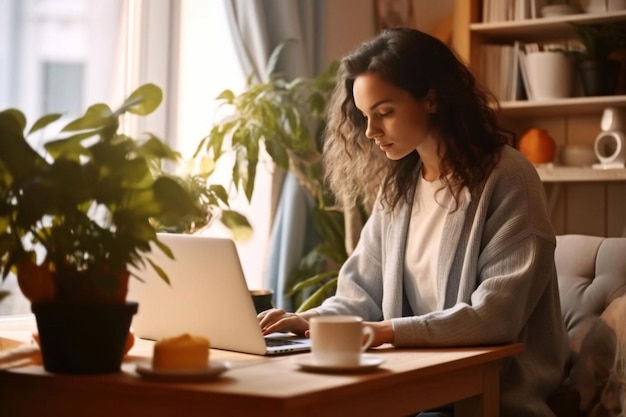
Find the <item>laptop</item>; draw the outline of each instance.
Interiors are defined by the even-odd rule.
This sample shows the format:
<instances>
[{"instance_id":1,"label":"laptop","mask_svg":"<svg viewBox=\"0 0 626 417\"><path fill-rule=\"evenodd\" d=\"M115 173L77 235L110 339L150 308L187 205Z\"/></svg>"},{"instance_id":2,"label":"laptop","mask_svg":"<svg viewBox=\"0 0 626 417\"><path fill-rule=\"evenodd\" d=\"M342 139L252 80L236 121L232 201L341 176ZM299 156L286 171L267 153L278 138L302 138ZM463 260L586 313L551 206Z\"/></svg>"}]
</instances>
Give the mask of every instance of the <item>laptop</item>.
<instances>
[{"instance_id":1,"label":"laptop","mask_svg":"<svg viewBox=\"0 0 626 417\"><path fill-rule=\"evenodd\" d=\"M286 333L277 333L264 337L259 325L253 301L248 288L233 239L183 234L159 234L159 239L172 250L175 260L170 259L158 249L147 255L168 274L170 285L164 282L149 264L132 272L144 281L131 277L129 284L128 300L139 302L139 309L131 324L134 334L141 338L155 340L187 333L203 336L209 339L212 348L261 355L285 354L310 350L310 339Z\"/></svg>"}]
</instances>

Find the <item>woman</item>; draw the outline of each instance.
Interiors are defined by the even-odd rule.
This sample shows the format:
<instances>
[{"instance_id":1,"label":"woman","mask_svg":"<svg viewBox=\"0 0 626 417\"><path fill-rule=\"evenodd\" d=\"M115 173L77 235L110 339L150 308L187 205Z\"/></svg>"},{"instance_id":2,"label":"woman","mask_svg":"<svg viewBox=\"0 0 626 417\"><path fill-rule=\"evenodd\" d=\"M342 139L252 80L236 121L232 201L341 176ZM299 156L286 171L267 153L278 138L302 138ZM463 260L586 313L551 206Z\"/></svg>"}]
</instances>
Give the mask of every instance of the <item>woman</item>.
<instances>
[{"instance_id":1,"label":"woman","mask_svg":"<svg viewBox=\"0 0 626 417\"><path fill-rule=\"evenodd\" d=\"M566 334L561 316L554 258L555 238L546 207L544 189L532 164L508 143L510 135L498 126L490 104L495 103L491 95L481 90L471 73L446 45L431 36L413 29L390 29L363 45L342 60L341 80L332 100L324 154L328 180L333 190L349 204L369 191L373 182L379 190L372 213L362 231L357 247L340 270L337 292L318 307L298 315L274 308L258 315L264 333L282 330L306 333L310 316L348 313L361 316L375 328L375 344L390 343L398 347L448 347L522 342L526 350L503 364L501 382L501 416L553 416L544 399L560 384L567 353ZM449 409L432 415L453 415Z\"/></svg>"}]
</instances>

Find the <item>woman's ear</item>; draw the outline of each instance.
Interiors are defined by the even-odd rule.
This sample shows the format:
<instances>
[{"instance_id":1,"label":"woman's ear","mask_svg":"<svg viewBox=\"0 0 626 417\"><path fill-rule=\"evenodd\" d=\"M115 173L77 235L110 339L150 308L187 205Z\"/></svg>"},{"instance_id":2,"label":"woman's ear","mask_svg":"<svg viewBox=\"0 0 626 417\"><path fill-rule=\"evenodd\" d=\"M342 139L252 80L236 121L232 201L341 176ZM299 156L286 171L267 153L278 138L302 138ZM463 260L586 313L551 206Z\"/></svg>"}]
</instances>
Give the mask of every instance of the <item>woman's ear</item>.
<instances>
[{"instance_id":1,"label":"woman's ear","mask_svg":"<svg viewBox=\"0 0 626 417\"><path fill-rule=\"evenodd\" d=\"M430 114L435 114L438 110L438 101L436 92L432 89L430 89L426 95L425 97L425 101L427 110Z\"/></svg>"}]
</instances>

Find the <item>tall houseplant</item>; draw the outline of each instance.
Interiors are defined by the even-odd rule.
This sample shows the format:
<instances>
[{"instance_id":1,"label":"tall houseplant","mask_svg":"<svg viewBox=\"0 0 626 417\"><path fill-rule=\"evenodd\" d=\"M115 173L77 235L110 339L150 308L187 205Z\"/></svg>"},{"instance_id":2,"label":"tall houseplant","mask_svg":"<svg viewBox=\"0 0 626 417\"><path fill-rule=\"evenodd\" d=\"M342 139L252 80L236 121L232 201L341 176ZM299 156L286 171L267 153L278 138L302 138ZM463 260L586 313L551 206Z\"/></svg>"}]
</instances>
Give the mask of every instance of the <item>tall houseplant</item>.
<instances>
[{"instance_id":1,"label":"tall houseplant","mask_svg":"<svg viewBox=\"0 0 626 417\"><path fill-rule=\"evenodd\" d=\"M37 321L44 366L49 371L74 373L111 372L119 370L132 315L137 311L137 303L126 301L127 286L131 268L150 264L166 282L169 278L150 258L151 247L156 247L172 258L172 252L158 240L157 224L168 226L187 218L202 214L195 200L177 178L163 173L159 167L163 160L176 160L177 154L151 133L136 139L120 132L120 118L128 113L143 116L150 114L160 105L163 92L154 84L146 84L134 91L118 110L113 111L105 104L96 104L89 107L84 115L66 125L57 138L46 143L41 154L29 145L27 137L61 118L60 114L43 115L28 131L26 118L19 110L11 109L0 112L0 271L4 279L11 271L16 273L20 288L30 302Z\"/></svg>"},{"instance_id":2,"label":"tall houseplant","mask_svg":"<svg viewBox=\"0 0 626 417\"><path fill-rule=\"evenodd\" d=\"M232 170L232 178L237 189L243 190L248 200L252 198L260 150L264 148L278 167L295 175L302 186L314 199L313 221L321 243L303 257L299 265L290 275L287 292L299 309L306 309L317 304L334 292L338 268L346 259L344 212L335 207L335 199L324 186L321 158L321 135L323 131L327 101L336 84L337 62L333 63L322 73L315 77L300 77L290 80L275 71L276 62L286 43L282 43L273 51L266 68L268 82L257 82L250 76L246 88L240 95L226 89L216 98L227 110L228 116L215 124L207 136L199 143L195 157L216 162L228 151L235 154Z\"/></svg>"}]
</instances>

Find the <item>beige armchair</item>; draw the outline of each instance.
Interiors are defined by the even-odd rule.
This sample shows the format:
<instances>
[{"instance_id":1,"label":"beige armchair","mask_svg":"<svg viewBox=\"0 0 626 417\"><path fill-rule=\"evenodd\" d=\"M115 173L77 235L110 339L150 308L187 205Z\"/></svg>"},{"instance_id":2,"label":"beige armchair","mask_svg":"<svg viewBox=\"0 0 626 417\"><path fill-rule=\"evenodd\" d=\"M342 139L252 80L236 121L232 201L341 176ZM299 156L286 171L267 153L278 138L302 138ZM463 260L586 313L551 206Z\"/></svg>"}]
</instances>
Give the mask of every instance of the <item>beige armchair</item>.
<instances>
[{"instance_id":1,"label":"beige armchair","mask_svg":"<svg viewBox=\"0 0 626 417\"><path fill-rule=\"evenodd\" d=\"M566 384L549 401L557 416L621 416L623 377L619 365L620 340L626 343L626 261L626 238L609 238L581 235L563 235L557 237L555 257L563 316L569 337L571 352L571 360L566 373Z\"/></svg>"}]
</instances>

